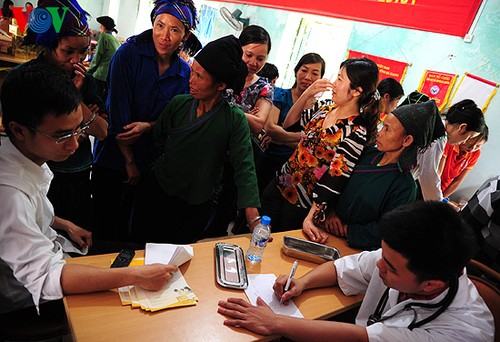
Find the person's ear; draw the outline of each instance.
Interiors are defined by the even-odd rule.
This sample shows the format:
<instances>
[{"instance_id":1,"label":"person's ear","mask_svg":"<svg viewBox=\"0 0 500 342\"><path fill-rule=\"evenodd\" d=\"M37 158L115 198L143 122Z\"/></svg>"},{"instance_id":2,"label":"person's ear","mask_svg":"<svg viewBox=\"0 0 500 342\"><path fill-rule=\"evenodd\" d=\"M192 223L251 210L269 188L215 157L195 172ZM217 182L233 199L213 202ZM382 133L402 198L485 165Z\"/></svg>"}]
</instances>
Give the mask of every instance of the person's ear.
<instances>
[{"instance_id":1,"label":"person's ear","mask_svg":"<svg viewBox=\"0 0 500 342\"><path fill-rule=\"evenodd\" d=\"M403 147L408 147L413 144L414 140L413 136L411 135L406 135L404 139L403 140L403 144L402 142Z\"/></svg>"},{"instance_id":2,"label":"person's ear","mask_svg":"<svg viewBox=\"0 0 500 342\"><path fill-rule=\"evenodd\" d=\"M433 293L437 291L437 290L441 290L442 288L446 286L446 284L444 281L440 280L427 280L422 283L422 290L427 293Z\"/></svg>"},{"instance_id":3,"label":"person's ear","mask_svg":"<svg viewBox=\"0 0 500 342\"><path fill-rule=\"evenodd\" d=\"M391 98L389 94L390 93L386 93L382 96L382 100L387 101L385 102L389 103L391 102Z\"/></svg>"},{"instance_id":4,"label":"person's ear","mask_svg":"<svg viewBox=\"0 0 500 342\"><path fill-rule=\"evenodd\" d=\"M458 128L458 132L461 133L465 133L467 130L467 124L465 123L461 123L463 124L459 124Z\"/></svg>"},{"instance_id":5,"label":"person's ear","mask_svg":"<svg viewBox=\"0 0 500 342\"><path fill-rule=\"evenodd\" d=\"M191 31L187 31L182 40L182 42L186 42L191 33Z\"/></svg>"},{"instance_id":6,"label":"person's ear","mask_svg":"<svg viewBox=\"0 0 500 342\"><path fill-rule=\"evenodd\" d=\"M216 88L218 91L222 91L227 88L227 84L223 82L219 82Z\"/></svg>"},{"instance_id":7,"label":"person's ear","mask_svg":"<svg viewBox=\"0 0 500 342\"><path fill-rule=\"evenodd\" d=\"M356 88L351 91L351 95L353 95L355 97L359 97L363 93L363 89L360 87L358 87Z\"/></svg>"},{"instance_id":8,"label":"person's ear","mask_svg":"<svg viewBox=\"0 0 500 342\"><path fill-rule=\"evenodd\" d=\"M23 141L25 140L26 134L28 134L28 129L24 126L14 121L11 121L8 126L12 134L16 140Z\"/></svg>"}]
</instances>

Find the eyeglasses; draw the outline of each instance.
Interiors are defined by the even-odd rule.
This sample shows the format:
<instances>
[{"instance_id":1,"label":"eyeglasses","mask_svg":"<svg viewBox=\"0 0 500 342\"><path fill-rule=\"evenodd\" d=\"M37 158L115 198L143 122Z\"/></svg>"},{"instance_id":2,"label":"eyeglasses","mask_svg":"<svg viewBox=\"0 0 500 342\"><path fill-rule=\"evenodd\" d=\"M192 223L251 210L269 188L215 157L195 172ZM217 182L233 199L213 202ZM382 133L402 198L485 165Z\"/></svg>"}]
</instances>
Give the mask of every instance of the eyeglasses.
<instances>
[{"instance_id":1,"label":"eyeglasses","mask_svg":"<svg viewBox=\"0 0 500 342\"><path fill-rule=\"evenodd\" d=\"M73 132L65 134L59 135L51 135L44 132L40 130L27 126L26 127L30 130L41 134L51 139L57 144L62 144L69 140L70 138L74 137L79 138L81 137L86 138L87 136L87 132L86 132L89 128L89 124L87 124L82 127L77 128Z\"/></svg>"}]
</instances>

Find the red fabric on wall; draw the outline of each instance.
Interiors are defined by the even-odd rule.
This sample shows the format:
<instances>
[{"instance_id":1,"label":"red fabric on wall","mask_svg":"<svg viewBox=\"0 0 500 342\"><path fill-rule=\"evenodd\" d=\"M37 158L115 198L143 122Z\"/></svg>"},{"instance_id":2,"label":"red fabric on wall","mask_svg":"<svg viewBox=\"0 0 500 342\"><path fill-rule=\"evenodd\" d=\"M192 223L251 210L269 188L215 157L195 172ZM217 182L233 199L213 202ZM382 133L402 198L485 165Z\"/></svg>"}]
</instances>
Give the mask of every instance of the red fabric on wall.
<instances>
[{"instance_id":1,"label":"red fabric on wall","mask_svg":"<svg viewBox=\"0 0 500 342\"><path fill-rule=\"evenodd\" d=\"M219 1L259 6L339 18L420 30L464 37L467 33L483 0L331 0L309 1L285 0L219 0Z\"/></svg>"}]
</instances>

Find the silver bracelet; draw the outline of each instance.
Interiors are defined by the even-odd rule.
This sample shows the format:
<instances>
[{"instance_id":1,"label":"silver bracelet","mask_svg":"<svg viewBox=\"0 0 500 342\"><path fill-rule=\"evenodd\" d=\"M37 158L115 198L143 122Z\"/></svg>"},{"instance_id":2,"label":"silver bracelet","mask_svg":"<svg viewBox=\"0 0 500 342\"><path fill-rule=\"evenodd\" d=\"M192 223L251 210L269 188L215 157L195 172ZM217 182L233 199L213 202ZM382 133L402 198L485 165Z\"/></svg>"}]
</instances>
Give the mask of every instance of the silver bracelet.
<instances>
[{"instance_id":1,"label":"silver bracelet","mask_svg":"<svg viewBox=\"0 0 500 342\"><path fill-rule=\"evenodd\" d=\"M89 121L84 123L84 126L90 126L90 124L91 124L95 121L97 117L97 113L93 113L93 114L89 120Z\"/></svg>"},{"instance_id":2,"label":"silver bracelet","mask_svg":"<svg viewBox=\"0 0 500 342\"><path fill-rule=\"evenodd\" d=\"M257 216L249 222L247 223L247 227L249 228L256 222L260 220L261 220L261 216Z\"/></svg>"}]
</instances>

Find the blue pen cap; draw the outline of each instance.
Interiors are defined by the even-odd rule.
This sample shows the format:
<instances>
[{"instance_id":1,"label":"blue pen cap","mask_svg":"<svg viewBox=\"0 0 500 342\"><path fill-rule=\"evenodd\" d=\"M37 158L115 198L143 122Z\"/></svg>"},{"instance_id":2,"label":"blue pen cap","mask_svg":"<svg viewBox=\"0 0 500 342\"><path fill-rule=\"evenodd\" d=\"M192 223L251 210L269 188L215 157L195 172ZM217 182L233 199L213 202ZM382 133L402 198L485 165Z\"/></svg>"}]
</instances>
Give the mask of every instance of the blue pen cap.
<instances>
[{"instance_id":1,"label":"blue pen cap","mask_svg":"<svg viewBox=\"0 0 500 342\"><path fill-rule=\"evenodd\" d=\"M269 225L271 221L271 218L267 216L262 216L261 220L261 224L265 225Z\"/></svg>"}]
</instances>

